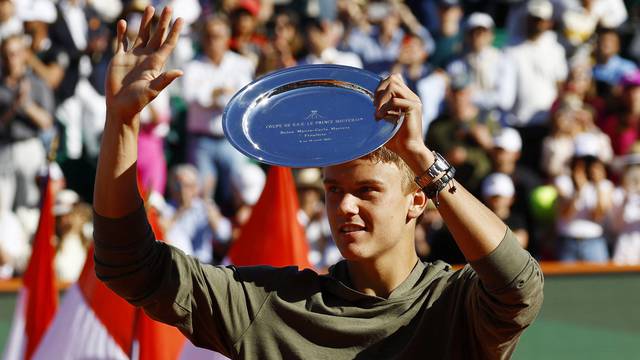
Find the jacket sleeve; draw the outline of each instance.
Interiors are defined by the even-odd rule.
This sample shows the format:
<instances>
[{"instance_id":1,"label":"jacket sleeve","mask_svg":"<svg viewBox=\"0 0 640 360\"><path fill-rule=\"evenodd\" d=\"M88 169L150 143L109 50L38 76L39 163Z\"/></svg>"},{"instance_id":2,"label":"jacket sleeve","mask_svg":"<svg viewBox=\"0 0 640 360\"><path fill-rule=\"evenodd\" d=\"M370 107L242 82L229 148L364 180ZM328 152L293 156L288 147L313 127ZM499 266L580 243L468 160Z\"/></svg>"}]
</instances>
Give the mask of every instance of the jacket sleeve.
<instances>
[{"instance_id":1,"label":"jacket sleeve","mask_svg":"<svg viewBox=\"0 0 640 360\"><path fill-rule=\"evenodd\" d=\"M543 297L543 276L538 263L519 244L511 231L507 230L504 238L498 247L489 255L470 264L475 272L470 278L470 288L465 301L470 325L469 330L476 343L474 347L488 358L509 358L513 352L522 331L532 323L537 315L542 305Z\"/></svg>"},{"instance_id":2,"label":"jacket sleeve","mask_svg":"<svg viewBox=\"0 0 640 360\"><path fill-rule=\"evenodd\" d=\"M244 281L235 267L223 267L204 265L176 248L156 240L146 217L143 207L133 213L118 219L105 218L94 212L95 268L97 277L116 293L132 304L143 308L148 315L159 321L175 326L196 345L217 351L231 357L235 356L233 345L249 326L268 297L265 287L256 286L257 281ZM263 268L253 271L253 279L258 278L274 269Z\"/></svg>"}]
</instances>

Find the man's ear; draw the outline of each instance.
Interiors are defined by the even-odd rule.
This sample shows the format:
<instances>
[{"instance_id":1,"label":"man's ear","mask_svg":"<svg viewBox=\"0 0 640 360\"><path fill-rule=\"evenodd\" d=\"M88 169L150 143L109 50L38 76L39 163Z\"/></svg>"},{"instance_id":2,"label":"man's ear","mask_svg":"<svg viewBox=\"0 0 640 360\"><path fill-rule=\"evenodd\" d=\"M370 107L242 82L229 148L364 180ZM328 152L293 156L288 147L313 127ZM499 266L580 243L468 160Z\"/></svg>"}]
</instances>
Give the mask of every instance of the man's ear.
<instances>
[{"instance_id":1,"label":"man's ear","mask_svg":"<svg viewBox=\"0 0 640 360\"><path fill-rule=\"evenodd\" d=\"M412 196L411 201L408 211L407 216L408 221L418 218L424 211L426 207L429 200L426 196L422 190L419 189L414 191L411 195Z\"/></svg>"}]
</instances>

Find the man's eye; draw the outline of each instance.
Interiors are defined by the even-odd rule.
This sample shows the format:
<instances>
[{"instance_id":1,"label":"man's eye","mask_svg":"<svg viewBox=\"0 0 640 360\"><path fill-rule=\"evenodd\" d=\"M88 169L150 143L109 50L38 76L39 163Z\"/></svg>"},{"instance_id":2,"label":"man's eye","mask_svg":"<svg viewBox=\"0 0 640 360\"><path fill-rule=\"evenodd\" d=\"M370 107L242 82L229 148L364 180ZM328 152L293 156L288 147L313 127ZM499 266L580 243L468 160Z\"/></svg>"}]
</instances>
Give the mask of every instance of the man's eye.
<instances>
[{"instance_id":1,"label":"man's eye","mask_svg":"<svg viewBox=\"0 0 640 360\"><path fill-rule=\"evenodd\" d=\"M374 192L375 190L374 188L369 186L364 186L366 187L362 187L360 190L361 193L366 193L364 194Z\"/></svg>"}]
</instances>

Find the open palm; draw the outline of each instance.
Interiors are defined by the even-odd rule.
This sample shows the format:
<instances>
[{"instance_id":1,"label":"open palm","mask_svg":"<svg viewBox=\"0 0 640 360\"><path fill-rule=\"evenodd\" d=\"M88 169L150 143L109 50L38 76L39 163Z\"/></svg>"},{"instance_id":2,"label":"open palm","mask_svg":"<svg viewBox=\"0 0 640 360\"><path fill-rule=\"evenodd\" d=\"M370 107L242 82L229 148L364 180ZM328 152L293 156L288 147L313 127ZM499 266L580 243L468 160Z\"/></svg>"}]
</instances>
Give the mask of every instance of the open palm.
<instances>
[{"instance_id":1,"label":"open palm","mask_svg":"<svg viewBox=\"0 0 640 360\"><path fill-rule=\"evenodd\" d=\"M175 46L182 26L182 19L177 19L169 30L171 19L171 9L167 7L163 11L155 31L151 34L151 23L154 13L154 7L146 7L137 37L128 49L125 40L125 36L127 25L124 20L120 20L117 25L117 49L109 65L106 80L106 96L107 110L123 121L129 122L170 83L182 74L180 70L163 71L164 64Z\"/></svg>"}]
</instances>

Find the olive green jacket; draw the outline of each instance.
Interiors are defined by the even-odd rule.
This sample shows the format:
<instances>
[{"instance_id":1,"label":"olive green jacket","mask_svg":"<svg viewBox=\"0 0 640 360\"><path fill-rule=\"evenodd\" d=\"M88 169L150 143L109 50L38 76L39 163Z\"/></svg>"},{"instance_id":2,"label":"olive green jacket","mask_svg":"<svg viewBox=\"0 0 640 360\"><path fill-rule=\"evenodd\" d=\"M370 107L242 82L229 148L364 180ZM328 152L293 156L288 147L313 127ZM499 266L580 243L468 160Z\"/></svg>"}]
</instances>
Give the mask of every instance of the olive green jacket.
<instances>
[{"instance_id":1,"label":"olive green jacket","mask_svg":"<svg viewBox=\"0 0 640 360\"><path fill-rule=\"evenodd\" d=\"M174 247L156 241L142 209L117 220L94 215L96 275L114 291L134 305L142 307L151 317L179 328L195 345L218 351L233 359L467 359L501 359L510 357L522 332L535 318L542 304L543 277L536 261L520 247L509 230L495 252L455 272L444 262L418 263L405 281L385 299L360 293L351 287L345 261L339 262L326 275L295 268L214 266L204 265Z\"/></svg>"}]
</instances>

